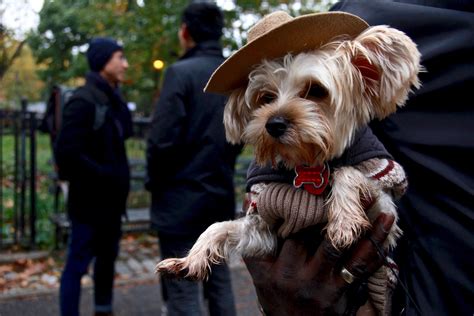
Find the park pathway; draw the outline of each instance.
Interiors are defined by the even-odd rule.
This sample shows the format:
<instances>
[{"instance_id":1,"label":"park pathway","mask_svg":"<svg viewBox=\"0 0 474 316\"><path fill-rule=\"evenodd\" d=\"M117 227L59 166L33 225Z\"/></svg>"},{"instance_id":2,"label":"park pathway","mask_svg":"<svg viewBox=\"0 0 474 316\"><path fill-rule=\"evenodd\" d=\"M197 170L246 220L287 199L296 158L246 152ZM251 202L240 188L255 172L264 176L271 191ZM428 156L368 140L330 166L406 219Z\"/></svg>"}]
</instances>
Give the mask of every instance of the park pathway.
<instances>
[{"instance_id":1,"label":"park pathway","mask_svg":"<svg viewBox=\"0 0 474 316\"><path fill-rule=\"evenodd\" d=\"M153 272L155 265L159 258L159 251L155 237L147 235L134 236L130 235L124 237L121 243L121 251L116 266L116 280L114 306L116 316L161 315L162 305L159 280ZM29 265L25 265L25 271L18 271L18 265L14 271L8 271L7 264L0 264L0 278L10 281L0 290L0 316L50 316L59 315L58 308L58 296L59 276L62 264L60 259L64 256L62 252L56 255L59 259L47 258L31 260ZM241 259L235 258L230 261L237 312L239 316L248 316L259 315L255 293L250 277ZM91 273L83 277L83 290L81 300L81 315L92 315L93 302L92 297L92 284ZM34 270L29 277L25 280L26 269ZM18 278L17 284L14 279Z\"/></svg>"}]
</instances>

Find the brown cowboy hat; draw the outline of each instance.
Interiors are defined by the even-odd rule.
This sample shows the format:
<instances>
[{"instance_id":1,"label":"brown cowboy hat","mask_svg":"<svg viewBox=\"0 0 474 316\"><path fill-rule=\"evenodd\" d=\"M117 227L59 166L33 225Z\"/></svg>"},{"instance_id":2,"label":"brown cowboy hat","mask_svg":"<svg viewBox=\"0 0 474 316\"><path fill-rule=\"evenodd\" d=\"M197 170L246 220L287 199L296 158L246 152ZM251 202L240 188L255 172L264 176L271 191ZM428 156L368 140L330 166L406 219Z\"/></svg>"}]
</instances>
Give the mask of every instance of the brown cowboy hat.
<instances>
[{"instance_id":1,"label":"brown cowboy hat","mask_svg":"<svg viewBox=\"0 0 474 316\"><path fill-rule=\"evenodd\" d=\"M365 21L354 15L343 12L330 12L310 14L294 18L282 11L277 11L264 17L251 28L248 33L248 42L219 66L209 80L204 90L208 92L224 94L228 94L233 90L245 85L248 79L248 75L255 65L259 64L264 59L271 59L282 57L290 52L297 53L318 48L336 36L346 34L350 36L356 36L370 26Z\"/></svg>"}]
</instances>

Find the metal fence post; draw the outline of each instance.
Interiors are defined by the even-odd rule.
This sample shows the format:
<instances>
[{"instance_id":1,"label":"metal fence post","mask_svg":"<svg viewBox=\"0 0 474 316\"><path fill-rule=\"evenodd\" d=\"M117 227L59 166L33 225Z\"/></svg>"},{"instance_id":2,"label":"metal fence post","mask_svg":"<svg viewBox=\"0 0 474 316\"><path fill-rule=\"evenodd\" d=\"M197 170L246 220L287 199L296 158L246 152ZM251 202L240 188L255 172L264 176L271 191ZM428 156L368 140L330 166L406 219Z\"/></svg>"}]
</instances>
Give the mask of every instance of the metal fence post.
<instances>
[{"instance_id":1,"label":"metal fence post","mask_svg":"<svg viewBox=\"0 0 474 316\"><path fill-rule=\"evenodd\" d=\"M29 126L30 130L30 244L31 248L35 248L36 232L36 116L34 112L30 112L29 115L30 122Z\"/></svg>"},{"instance_id":2,"label":"metal fence post","mask_svg":"<svg viewBox=\"0 0 474 316\"><path fill-rule=\"evenodd\" d=\"M19 163L20 199L19 203L20 213L20 238L24 238L25 234L25 217L26 183L26 114L27 100L22 98L21 103L21 108L20 123L21 121L20 130L20 154Z\"/></svg>"},{"instance_id":3,"label":"metal fence post","mask_svg":"<svg viewBox=\"0 0 474 316\"><path fill-rule=\"evenodd\" d=\"M3 166L4 161L3 160L3 142L4 130L3 128L6 112L2 111L0 111L0 249L1 249L3 245L4 223L3 216L4 218L4 214L3 191L3 185L4 181Z\"/></svg>"},{"instance_id":4,"label":"metal fence post","mask_svg":"<svg viewBox=\"0 0 474 316\"><path fill-rule=\"evenodd\" d=\"M19 148L19 128L21 117L20 112L16 111L12 113L13 134L14 142L14 161L13 198L14 204L13 208L14 220L14 243L18 245L19 239L20 216L19 213L19 197L18 193L19 183Z\"/></svg>"}]
</instances>

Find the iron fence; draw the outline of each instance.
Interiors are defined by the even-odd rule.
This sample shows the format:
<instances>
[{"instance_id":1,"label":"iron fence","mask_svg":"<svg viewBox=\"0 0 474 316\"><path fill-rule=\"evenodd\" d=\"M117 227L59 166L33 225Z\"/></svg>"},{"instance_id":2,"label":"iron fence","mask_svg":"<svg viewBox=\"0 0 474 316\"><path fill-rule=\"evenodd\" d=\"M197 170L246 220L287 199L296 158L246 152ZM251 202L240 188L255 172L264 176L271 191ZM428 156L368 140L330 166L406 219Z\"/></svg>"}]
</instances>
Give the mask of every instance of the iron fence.
<instances>
[{"instance_id":1,"label":"iron fence","mask_svg":"<svg viewBox=\"0 0 474 316\"><path fill-rule=\"evenodd\" d=\"M15 246L26 247L32 249L37 247L45 228L38 224L44 217L43 208L38 208L38 201L41 205L41 199L38 198L39 187L43 188L45 179L50 185L50 201L54 201L47 208L48 217L53 217L61 213L59 200L61 193L54 170L48 175L43 174L45 170L38 170L38 139L43 141L43 145L39 146L39 151L43 150L44 138L39 138L38 132L43 115L27 111L27 100L21 100L21 110L10 110L0 109L0 250ZM143 191L143 181L145 177L144 160L144 155L146 148L145 138L150 126L150 118L135 117L133 121L135 141L130 142L127 149L132 168L132 187L139 187ZM245 173L250 159L242 156L237 160L235 177L237 201L241 201L245 188ZM129 203L134 197L129 195ZM137 199L144 198L137 194ZM55 229L51 225L50 230ZM38 209L40 213L38 219Z\"/></svg>"},{"instance_id":2,"label":"iron fence","mask_svg":"<svg viewBox=\"0 0 474 316\"><path fill-rule=\"evenodd\" d=\"M51 188L52 203L48 207L48 214L52 215L61 212L58 198L60 194L56 176L54 171L49 175L38 174L37 165L37 138L43 115L27 111L27 100L21 100L21 110L0 109L0 246L0 250L14 246L33 248L37 246L38 230L44 229L37 225L38 200L37 196L40 183L39 178L46 176ZM136 165L144 165L145 138L150 122L150 118L134 118L134 138L138 140L130 147L131 157Z\"/></svg>"},{"instance_id":3,"label":"iron fence","mask_svg":"<svg viewBox=\"0 0 474 316\"><path fill-rule=\"evenodd\" d=\"M0 248L14 244L20 244L29 246L33 248L35 246L36 232L36 135L39 118L37 114L26 110L27 100L21 100L21 111L5 110L0 110L0 236ZM5 201L5 196L10 197Z\"/></svg>"}]
</instances>

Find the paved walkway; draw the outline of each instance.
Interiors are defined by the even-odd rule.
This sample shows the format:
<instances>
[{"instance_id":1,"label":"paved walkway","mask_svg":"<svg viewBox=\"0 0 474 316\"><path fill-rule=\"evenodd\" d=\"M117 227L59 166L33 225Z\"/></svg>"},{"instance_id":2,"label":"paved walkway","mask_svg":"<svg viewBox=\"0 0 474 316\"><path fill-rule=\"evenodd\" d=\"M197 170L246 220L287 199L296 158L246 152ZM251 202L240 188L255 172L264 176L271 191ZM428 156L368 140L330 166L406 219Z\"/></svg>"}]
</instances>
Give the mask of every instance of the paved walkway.
<instances>
[{"instance_id":1,"label":"paved walkway","mask_svg":"<svg viewBox=\"0 0 474 316\"><path fill-rule=\"evenodd\" d=\"M30 315L35 316L58 315L58 295L59 279L64 253L47 258L25 259L20 259L14 264L0 263L0 292L0 316ZM116 284L114 306L116 315L160 315L162 305L159 280L153 272L155 266L159 259L156 237L146 235L134 236L130 235L124 237L121 243L121 250L116 266ZM233 259L230 263L232 273L233 287L238 315L243 316L259 315L256 303L255 292L249 274L240 259ZM91 273L83 277L83 293L81 299L81 315L92 315L92 284Z\"/></svg>"}]
</instances>

